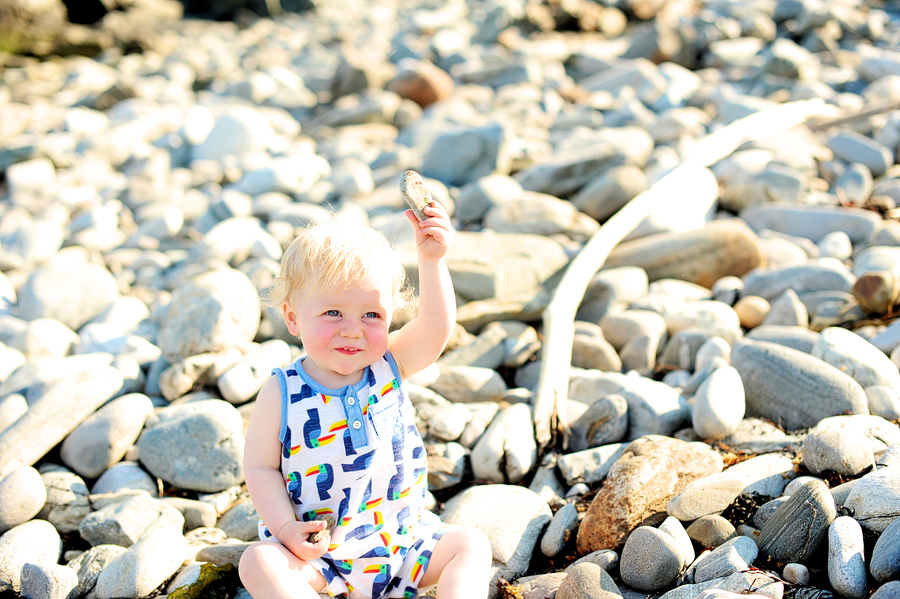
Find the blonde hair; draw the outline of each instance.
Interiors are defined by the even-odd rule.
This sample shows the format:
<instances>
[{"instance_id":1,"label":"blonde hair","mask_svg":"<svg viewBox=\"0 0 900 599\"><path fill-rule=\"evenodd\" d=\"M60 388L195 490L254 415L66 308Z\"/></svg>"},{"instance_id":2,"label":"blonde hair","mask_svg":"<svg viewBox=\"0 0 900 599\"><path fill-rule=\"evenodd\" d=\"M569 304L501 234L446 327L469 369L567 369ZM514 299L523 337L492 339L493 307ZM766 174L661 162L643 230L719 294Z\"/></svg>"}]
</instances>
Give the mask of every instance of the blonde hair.
<instances>
[{"instance_id":1,"label":"blonde hair","mask_svg":"<svg viewBox=\"0 0 900 599\"><path fill-rule=\"evenodd\" d=\"M317 288L337 285L343 290L368 277L373 265L392 277L392 293L393 317L412 305L412 292L409 288L406 272L399 257L382 234L366 226L351 222L335 221L311 226L301 233L288 247L283 254L278 278L273 286L264 294L263 301L266 307L279 306L290 298L301 288L307 288L307 299Z\"/></svg>"}]
</instances>

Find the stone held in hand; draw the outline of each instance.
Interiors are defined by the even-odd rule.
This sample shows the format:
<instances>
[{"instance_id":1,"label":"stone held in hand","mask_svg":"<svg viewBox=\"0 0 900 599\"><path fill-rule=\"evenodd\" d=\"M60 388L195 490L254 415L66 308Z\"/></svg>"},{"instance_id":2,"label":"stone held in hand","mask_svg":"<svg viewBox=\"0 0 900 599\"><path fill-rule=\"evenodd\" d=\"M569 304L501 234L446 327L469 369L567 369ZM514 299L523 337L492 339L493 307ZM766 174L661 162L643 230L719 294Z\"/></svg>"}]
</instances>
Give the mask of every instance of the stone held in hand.
<instances>
[{"instance_id":1,"label":"stone held in hand","mask_svg":"<svg viewBox=\"0 0 900 599\"><path fill-rule=\"evenodd\" d=\"M314 519L315 521L322 520L326 522L326 527L319 531L313 532L309 537L309 542L314 544L320 540L323 536L329 535L336 523L335 518L326 514L323 514L318 516Z\"/></svg>"},{"instance_id":2,"label":"stone held in hand","mask_svg":"<svg viewBox=\"0 0 900 599\"><path fill-rule=\"evenodd\" d=\"M419 221L426 219L427 215L424 212L424 208L432 203L433 199L421 175L417 171L410 170L401 175L400 186L402 197L414 212Z\"/></svg>"}]
</instances>

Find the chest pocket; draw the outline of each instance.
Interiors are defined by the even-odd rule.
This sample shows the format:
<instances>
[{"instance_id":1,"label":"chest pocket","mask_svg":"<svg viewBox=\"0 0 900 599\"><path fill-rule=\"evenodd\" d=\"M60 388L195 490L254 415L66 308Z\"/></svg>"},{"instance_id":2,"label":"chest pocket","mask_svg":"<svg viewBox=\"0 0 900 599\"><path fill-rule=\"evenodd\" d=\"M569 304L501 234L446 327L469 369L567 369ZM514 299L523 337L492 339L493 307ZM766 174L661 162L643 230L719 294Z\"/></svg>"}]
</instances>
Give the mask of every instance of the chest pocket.
<instances>
[{"instance_id":1,"label":"chest pocket","mask_svg":"<svg viewBox=\"0 0 900 599\"><path fill-rule=\"evenodd\" d=\"M395 429L401 426L401 421L400 416L398 394L389 392L381 397L377 398L374 403L370 403L368 407L368 416L373 426L380 442L390 442L395 434Z\"/></svg>"}]
</instances>

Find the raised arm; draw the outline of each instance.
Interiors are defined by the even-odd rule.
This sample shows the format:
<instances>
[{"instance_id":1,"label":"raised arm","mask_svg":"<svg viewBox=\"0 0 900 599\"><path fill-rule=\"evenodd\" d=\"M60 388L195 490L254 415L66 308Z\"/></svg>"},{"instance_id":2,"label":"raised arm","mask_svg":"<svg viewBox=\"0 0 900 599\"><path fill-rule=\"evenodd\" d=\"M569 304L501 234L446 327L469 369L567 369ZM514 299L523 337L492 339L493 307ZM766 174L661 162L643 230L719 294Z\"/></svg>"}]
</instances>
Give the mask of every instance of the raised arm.
<instances>
[{"instance_id":1,"label":"raised arm","mask_svg":"<svg viewBox=\"0 0 900 599\"><path fill-rule=\"evenodd\" d=\"M415 229L418 258L419 290L418 317L391 335L389 347L404 379L427 367L439 357L451 335L456 319L455 295L445 257L452 242L454 232L447 212L439 203L435 202L423 209L428 218L419 222L412 210L406 210L406 215Z\"/></svg>"},{"instance_id":2,"label":"raised arm","mask_svg":"<svg viewBox=\"0 0 900 599\"><path fill-rule=\"evenodd\" d=\"M281 444L279 437L281 422L281 391L278 379L273 376L264 385L260 391L252 413L247 433L243 460L244 474L251 500L259 515L269 530L284 546L301 559L319 558L327 549L330 540L327 534L315 544L310 544L307 539L310 533L326 528L324 521L300 522L296 519L281 470Z\"/></svg>"}]
</instances>

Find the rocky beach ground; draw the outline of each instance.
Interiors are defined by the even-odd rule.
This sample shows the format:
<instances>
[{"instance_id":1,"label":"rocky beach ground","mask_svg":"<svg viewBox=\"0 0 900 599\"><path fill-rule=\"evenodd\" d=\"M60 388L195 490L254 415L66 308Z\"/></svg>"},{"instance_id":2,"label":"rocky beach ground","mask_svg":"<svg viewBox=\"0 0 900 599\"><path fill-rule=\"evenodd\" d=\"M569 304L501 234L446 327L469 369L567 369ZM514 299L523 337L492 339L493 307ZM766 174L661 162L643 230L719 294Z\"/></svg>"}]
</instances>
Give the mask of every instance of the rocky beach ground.
<instances>
[{"instance_id":1,"label":"rocky beach ground","mask_svg":"<svg viewBox=\"0 0 900 599\"><path fill-rule=\"evenodd\" d=\"M273 282L283 249L307 223L341 218L369 224L392 240L416 282L415 254L398 183L412 169L453 216L458 233L448 260L458 298L458 330L438 364L410 379L409 390L428 449L430 500L445 522L466 522L488 533L494 554L490 597L581 599L730 599L742 594L773 599L900 599L900 211L900 5L836 0L584 0L324 1L314 10L259 19L243 11L231 23L182 17L178 2L144 0L120 3L96 24L69 26L35 56L0 56L0 596L38 598L248 597L230 567L256 535L257 516L242 484L243 435L256 393L272 368L303 356L272 310L261 308L260 296ZM664 190L660 205L616 246L590 281L576 315L566 398L557 402L560 430L546 442L533 425L548 333L541 318L566 268L608 220L632 199L652 192L710 136L749 115L789 102L812 102L821 115L779 133L747 142Z\"/></svg>"}]
</instances>

